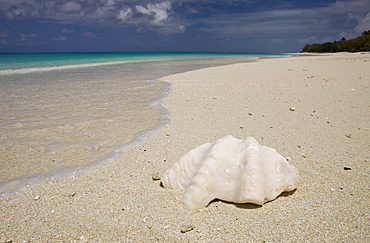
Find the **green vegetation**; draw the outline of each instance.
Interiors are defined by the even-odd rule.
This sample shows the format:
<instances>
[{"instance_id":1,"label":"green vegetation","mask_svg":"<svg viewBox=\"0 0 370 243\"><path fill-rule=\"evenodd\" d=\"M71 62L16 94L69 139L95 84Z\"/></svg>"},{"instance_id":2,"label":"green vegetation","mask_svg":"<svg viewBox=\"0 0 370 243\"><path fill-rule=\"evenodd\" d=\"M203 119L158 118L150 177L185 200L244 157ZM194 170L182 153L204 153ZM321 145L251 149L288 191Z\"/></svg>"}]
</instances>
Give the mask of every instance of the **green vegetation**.
<instances>
[{"instance_id":1,"label":"green vegetation","mask_svg":"<svg viewBox=\"0 0 370 243\"><path fill-rule=\"evenodd\" d=\"M351 52L370 51L370 30L366 31L364 31L361 36L359 36L353 39L347 40L343 37L340 41L329 42L321 44L307 44L303 47L302 52L316 52L320 53L327 52Z\"/></svg>"}]
</instances>

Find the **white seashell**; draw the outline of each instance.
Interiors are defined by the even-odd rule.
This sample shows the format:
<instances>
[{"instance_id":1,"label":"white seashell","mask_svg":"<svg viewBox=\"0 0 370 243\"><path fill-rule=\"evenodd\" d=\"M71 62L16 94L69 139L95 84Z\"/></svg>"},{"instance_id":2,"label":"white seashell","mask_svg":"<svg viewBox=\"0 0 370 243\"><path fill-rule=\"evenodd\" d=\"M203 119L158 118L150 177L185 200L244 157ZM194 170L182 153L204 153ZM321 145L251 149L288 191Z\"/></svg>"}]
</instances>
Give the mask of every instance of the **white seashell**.
<instances>
[{"instance_id":1,"label":"white seashell","mask_svg":"<svg viewBox=\"0 0 370 243\"><path fill-rule=\"evenodd\" d=\"M236 203L252 203L261 205L278 197L282 192L294 190L297 186L298 182L298 170L289 164L285 158L278 153L275 149L260 145L255 139L251 137L241 140L235 138L229 135L213 143L208 143L201 145L190 151L179 159L179 161L161 175L161 181L164 188L180 189L185 191L181 200L189 210L199 209L206 206L215 198Z\"/></svg>"}]
</instances>

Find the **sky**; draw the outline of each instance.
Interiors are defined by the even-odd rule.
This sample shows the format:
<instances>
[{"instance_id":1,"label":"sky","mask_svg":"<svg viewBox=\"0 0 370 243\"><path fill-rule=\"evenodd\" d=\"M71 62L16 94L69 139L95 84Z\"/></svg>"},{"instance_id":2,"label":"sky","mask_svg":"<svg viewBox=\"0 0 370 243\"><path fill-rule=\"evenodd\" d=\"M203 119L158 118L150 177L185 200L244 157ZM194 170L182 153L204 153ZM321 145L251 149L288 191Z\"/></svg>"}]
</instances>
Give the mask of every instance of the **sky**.
<instances>
[{"instance_id":1,"label":"sky","mask_svg":"<svg viewBox=\"0 0 370 243\"><path fill-rule=\"evenodd\" d=\"M222 0L75 0L0 0L0 52L73 52L142 51L168 51L274 53L299 52L305 44L320 43L339 40L343 37L347 39L353 38L370 29L370 0Z\"/></svg>"}]
</instances>

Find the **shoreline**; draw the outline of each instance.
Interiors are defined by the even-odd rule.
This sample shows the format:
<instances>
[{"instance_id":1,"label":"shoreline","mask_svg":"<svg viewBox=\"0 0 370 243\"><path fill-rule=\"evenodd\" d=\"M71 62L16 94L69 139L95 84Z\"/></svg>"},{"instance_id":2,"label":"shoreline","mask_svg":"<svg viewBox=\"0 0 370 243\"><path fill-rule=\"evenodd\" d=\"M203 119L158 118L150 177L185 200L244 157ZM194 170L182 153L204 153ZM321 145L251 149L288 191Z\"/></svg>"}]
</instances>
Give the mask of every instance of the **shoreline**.
<instances>
[{"instance_id":1,"label":"shoreline","mask_svg":"<svg viewBox=\"0 0 370 243\"><path fill-rule=\"evenodd\" d=\"M4 86L4 104L12 104L11 110L4 105L1 111L9 116L3 117L3 143L0 147L2 153L0 193L0 200L11 198L25 189L32 188L41 181L45 182L51 179L59 180L62 176L69 178L81 172L87 171L117 157L116 150L121 150L139 139L134 138L140 136L148 137L149 131L156 131L167 124L167 111L162 112L156 105L169 91L169 84L153 79L198 68L244 61L249 62L255 59L251 57L235 58L198 58L189 59L184 65L183 60L179 57L171 61L156 61L122 65L111 65L94 69L86 68L24 74L9 77L5 83L12 84L11 79L17 80L18 85ZM58 122L56 127L47 128L49 123L55 119L59 121L71 116L76 117L92 116L92 119L75 119ZM45 88L38 87L38 82L55 79L52 85L41 85ZM21 115L11 113L17 110L21 110L27 114L28 119L22 119ZM24 90L22 83L26 81L33 83L29 90ZM54 100L61 97L69 97L60 102ZM39 128L33 129L34 124L43 123ZM123 86L120 76L124 76L126 80ZM106 122L105 127L98 126L99 122ZM23 138L18 141L17 133L22 134ZM75 76L80 77L81 81L74 82ZM38 89L37 95L32 93L34 88ZM155 119L157 112L159 121L157 125ZM142 74L140 70L147 70L147 74ZM14 97L23 97L23 99L11 99ZM105 146L109 139L111 146ZM60 90L59 94L52 93L56 90ZM39 108L40 112L35 113L35 108ZM109 99L102 100L107 94ZM84 98L75 102L78 97ZM47 104L41 108L39 104ZM155 116L150 119L150 113ZM130 120L136 118L136 123ZM8 97L9 92L14 95ZM110 111L110 115L103 111ZM99 110L101 112L90 112ZM41 97L36 99L32 97Z\"/></svg>"},{"instance_id":2,"label":"shoreline","mask_svg":"<svg viewBox=\"0 0 370 243\"><path fill-rule=\"evenodd\" d=\"M222 58L239 57L257 58L266 56L266 58L272 57L273 58L279 57L285 54L263 53L211 53L193 52L187 53L179 52L175 52L173 56L169 55L173 52L163 53L159 52L157 53L140 53L145 55L140 57L142 58L129 56L124 57L120 60L109 59L90 62L87 60L79 62L74 63L70 63L65 60L57 60L60 62L53 63L51 64L45 60L41 61L41 65L36 67L32 66L29 66L27 62L22 63L24 64L19 64L19 66L9 67L5 69L1 68L0 71L0 77L3 76L18 74L27 74L36 72L57 71L72 69L83 68L91 68L103 66L135 63L150 62L156 62L170 60L176 61L181 60L185 61L193 59ZM1 58L1 54L6 55L14 55L14 53L0 53ZM199 56L195 56L191 57L190 54L200 54ZM31 53L33 55L37 54L45 55L40 53ZM69 54L82 54L84 53L71 53ZM160 56L167 53L168 56ZM56 53L64 55L66 53ZM122 53L125 54L131 54L129 53ZM92 53L96 55L98 53Z\"/></svg>"},{"instance_id":3,"label":"shoreline","mask_svg":"<svg viewBox=\"0 0 370 243\"><path fill-rule=\"evenodd\" d=\"M370 125L368 113L369 96L370 54L345 54L339 55L277 58L254 62L207 68L163 77L161 81L170 82L172 91L162 104L169 112L170 125L154 134L148 139L125 149L121 158L103 167L74 178L46 184L25 192L13 199L0 201L2 210L1 241L31 241L120 242L167 241L214 242L237 241L258 242L323 241L366 242L370 237L368 218L369 182L369 133ZM197 146L207 142L213 142L226 135L232 135L237 138L252 136L261 144L274 148L285 157L290 157L290 163L299 169L301 182L295 193L285 194L262 206L250 204L234 204L216 200L207 207L198 211L188 211L180 204L181 192L160 187L159 182L152 180L152 174L162 172L174 163L184 154ZM195 229L181 234L181 227L191 225ZM294 105L295 111L290 110Z\"/></svg>"}]
</instances>

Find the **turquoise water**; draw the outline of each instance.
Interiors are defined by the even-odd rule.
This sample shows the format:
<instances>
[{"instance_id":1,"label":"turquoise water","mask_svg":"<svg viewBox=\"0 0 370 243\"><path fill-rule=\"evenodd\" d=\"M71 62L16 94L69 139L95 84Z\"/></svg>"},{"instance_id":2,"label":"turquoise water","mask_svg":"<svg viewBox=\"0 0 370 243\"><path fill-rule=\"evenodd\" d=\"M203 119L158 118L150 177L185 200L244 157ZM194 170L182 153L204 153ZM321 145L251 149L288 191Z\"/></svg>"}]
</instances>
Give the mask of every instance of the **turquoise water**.
<instances>
[{"instance_id":1,"label":"turquoise water","mask_svg":"<svg viewBox=\"0 0 370 243\"><path fill-rule=\"evenodd\" d=\"M279 55L268 54L206 53L43 53L31 54L0 54L0 200L14 197L26 189L53 179L68 178L99 167L120 157L126 146L147 138L152 133L168 125L168 111L161 106L161 101L170 91L170 84L159 80L168 75L207 67L255 61L262 57Z\"/></svg>"},{"instance_id":2,"label":"turquoise water","mask_svg":"<svg viewBox=\"0 0 370 243\"><path fill-rule=\"evenodd\" d=\"M68 67L69 68L75 67L76 68L88 65L103 65L109 63L115 63L135 61L154 60L176 59L183 58L201 58L224 57L255 57L278 56L282 56L279 54L261 54L239 53L211 53L189 52L102 52L98 53L86 52L82 53L74 52L69 53L10 53L12 54L4 53L0 53L0 72L12 73L13 72L22 70L21 72L39 71L40 70L50 68L54 70Z\"/></svg>"}]
</instances>

